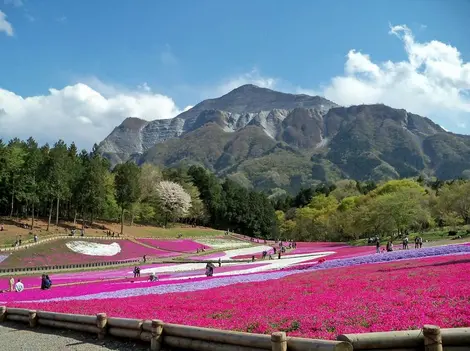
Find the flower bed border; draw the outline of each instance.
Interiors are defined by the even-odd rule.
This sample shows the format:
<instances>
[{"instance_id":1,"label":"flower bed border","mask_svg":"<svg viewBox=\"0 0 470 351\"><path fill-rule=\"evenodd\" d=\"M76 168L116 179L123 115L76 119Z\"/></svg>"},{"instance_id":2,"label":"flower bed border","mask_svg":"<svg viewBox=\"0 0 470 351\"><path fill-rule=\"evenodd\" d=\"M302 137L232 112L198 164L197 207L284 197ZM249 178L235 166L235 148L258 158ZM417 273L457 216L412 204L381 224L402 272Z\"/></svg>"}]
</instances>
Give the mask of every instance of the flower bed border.
<instances>
[{"instance_id":1,"label":"flower bed border","mask_svg":"<svg viewBox=\"0 0 470 351\"><path fill-rule=\"evenodd\" d=\"M470 328L463 328L441 329L436 326L426 325L420 330L397 331L359 334L351 334L339 335L335 341L294 337L287 337L286 332L275 332L270 335L247 333L164 323L159 320L145 320L109 317L104 313L99 313L94 316L48 312L0 306L0 322L11 321L27 323L32 328L41 325L54 328L74 330L97 334L101 341L107 334L119 338L129 338L146 342L150 342L150 350L159 351L165 345L170 347L191 350L200 350L215 349L225 351L259 351L263 350L284 351L291 350L300 351L315 350L319 351L388 350L420 350L424 348L428 351L442 351L444 346L446 351L459 350L464 349L470 345Z\"/></svg>"}]
</instances>

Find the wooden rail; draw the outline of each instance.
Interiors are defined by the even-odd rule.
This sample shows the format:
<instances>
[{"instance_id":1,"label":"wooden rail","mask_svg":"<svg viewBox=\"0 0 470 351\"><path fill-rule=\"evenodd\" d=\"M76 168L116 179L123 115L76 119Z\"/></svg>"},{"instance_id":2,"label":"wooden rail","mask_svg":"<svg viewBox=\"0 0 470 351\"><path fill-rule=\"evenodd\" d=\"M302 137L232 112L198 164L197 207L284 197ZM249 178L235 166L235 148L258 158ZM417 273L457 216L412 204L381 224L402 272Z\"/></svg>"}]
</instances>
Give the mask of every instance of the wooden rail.
<instances>
[{"instance_id":1,"label":"wooden rail","mask_svg":"<svg viewBox=\"0 0 470 351\"><path fill-rule=\"evenodd\" d=\"M11 321L26 323L32 328L40 325L55 328L74 330L96 334L102 340L107 334L119 338L128 338L150 343L150 350L155 351L161 350L163 345L173 348L204 351L209 350L234 351L261 351L265 350L284 351L288 350L301 351L313 350L320 351L353 351L352 345L348 342L342 341L332 341L287 337L284 332L278 332L268 335L203 328L164 323L159 320L145 320L108 317L104 312L93 316L48 312L0 306L0 322Z\"/></svg>"},{"instance_id":2,"label":"wooden rail","mask_svg":"<svg viewBox=\"0 0 470 351\"><path fill-rule=\"evenodd\" d=\"M32 328L41 325L49 327L87 332L95 334L102 340L107 334L119 338L128 338L150 343L150 350L155 351L161 350L162 346L173 348L200 351L220 350L225 351L260 351L264 350L281 351L291 350L296 351L364 351L368 350L381 351L461 351L470 349L470 328L441 329L435 326L424 326L422 330L401 331L359 334L347 334L338 336L336 341L293 337L289 337L283 332L275 332L270 335L256 334L196 327L165 323L159 320L147 320L109 317L103 313L92 316L38 311L0 306L0 322L13 321L26 323Z\"/></svg>"}]
</instances>

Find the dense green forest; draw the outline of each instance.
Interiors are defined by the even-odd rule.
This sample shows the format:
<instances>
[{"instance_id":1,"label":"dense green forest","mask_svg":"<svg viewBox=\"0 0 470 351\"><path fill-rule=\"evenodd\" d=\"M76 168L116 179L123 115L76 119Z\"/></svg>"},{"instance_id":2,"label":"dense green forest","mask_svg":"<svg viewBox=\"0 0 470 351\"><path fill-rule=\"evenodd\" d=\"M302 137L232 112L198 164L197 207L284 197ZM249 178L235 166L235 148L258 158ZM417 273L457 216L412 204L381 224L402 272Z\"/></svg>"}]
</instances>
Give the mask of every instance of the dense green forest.
<instances>
[{"instance_id":1,"label":"dense green forest","mask_svg":"<svg viewBox=\"0 0 470 351\"><path fill-rule=\"evenodd\" d=\"M303 189L294 197L282 195L268 197L263 193L250 190L229 179L221 180L202 167L194 166L187 168L160 168L146 163L141 168L131 162L120 164L111 170L109 162L99 154L96 144L90 152L83 150L79 152L74 144L68 145L60 140L51 147L47 144L40 146L31 138L26 141L14 139L7 144L0 142L0 215L30 219L33 227L35 217L47 218L49 225L58 224L60 220L74 221L78 227L101 219L130 224L137 223L168 225L175 222L204 225L224 230L228 229L251 236L299 240L350 240L375 235L387 236L404 234L409 230L424 231L437 226L456 226L470 223L470 182L459 180L444 182L437 180L413 179L391 180L380 184L342 180L333 184L322 184L313 188Z\"/></svg>"},{"instance_id":2,"label":"dense green forest","mask_svg":"<svg viewBox=\"0 0 470 351\"><path fill-rule=\"evenodd\" d=\"M331 185L320 185L314 188L303 189L294 197L284 196L273 200L276 211L277 227L282 237L291 238L295 240L352 240L378 235L382 237L399 237L411 231L421 233L437 227L445 227L455 228L470 223L470 182L464 180L442 181L435 179L426 180L421 177L415 179L392 180L377 184L370 182L362 183L351 180L343 180Z\"/></svg>"},{"instance_id":3,"label":"dense green forest","mask_svg":"<svg viewBox=\"0 0 470 351\"><path fill-rule=\"evenodd\" d=\"M166 225L176 222L205 225L221 229L228 229L249 235L270 236L275 229L275 214L272 204L264 194L246 189L231 180L221 181L203 168L193 167L186 169L163 169L147 164L140 167L131 162L118 165L112 171L108 161L100 155L95 144L91 152L83 150L79 152L74 144L68 145L60 140L51 147L47 144L40 147L32 137L25 141L14 139L7 144L0 142L0 215L22 218L30 218L32 228L36 217L48 218L49 225L58 224L60 220L74 221L78 225L91 224L98 219L126 222L132 224L136 222L149 224Z\"/></svg>"}]
</instances>

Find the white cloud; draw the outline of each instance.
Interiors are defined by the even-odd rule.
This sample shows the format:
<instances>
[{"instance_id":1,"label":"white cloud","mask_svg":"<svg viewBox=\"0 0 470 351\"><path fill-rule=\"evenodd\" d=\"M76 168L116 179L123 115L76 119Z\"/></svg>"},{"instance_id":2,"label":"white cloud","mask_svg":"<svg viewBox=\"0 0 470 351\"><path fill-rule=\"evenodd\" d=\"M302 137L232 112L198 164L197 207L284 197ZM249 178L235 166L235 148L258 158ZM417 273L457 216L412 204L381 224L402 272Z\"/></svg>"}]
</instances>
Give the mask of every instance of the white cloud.
<instances>
[{"instance_id":1,"label":"white cloud","mask_svg":"<svg viewBox=\"0 0 470 351\"><path fill-rule=\"evenodd\" d=\"M118 125L127 117L132 116L150 120L174 117L181 112L171 98L152 92L146 83L144 88L133 91L120 91L106 85L98 80L95 81L101 84L101 89L104 93L85 84L79 83L60 89L50 89L47 95L27 97L23 97L4 89L0 89L0 104L2 112L0 116L0 128L2 137L7 138L17 137L24 138L31 136L41 142L53 142L61 138L69 143L75 141L79 147L90 148L93 143L101 141Z\"/></svg>"},{"instance_id":2,"label":"white cloud","mask_svg":"<svg viewBox=\"0 0 470 351\"><path fill-rule=\"evenodd\" d=\"M406 25L392 26L389 33L399 38L403 43L407 57L407 61L374 63L370 56L354 50L349 51L343 76L334 77L331 82L324 90L324 97L343 105L382 103L398 108L404 108L411 112L446 121L451 117L453 125L463 127L461 120L470 117L470 63L463 60L459 51L454 47L436 40L422 43L416 41L410 29Z\"/></svg>"},{"instance_id":3,"label":"white cloud","mask_svg":"<svg viewBox=\"0 0 470 351\"><path fill-rule=\"evenodd\" d=\"M13 36L13 28L10 22L8 22L6 18L7 18L6 14L0 10L0 32L4 32L9 36Z\"/></svg>"}]
</instances>

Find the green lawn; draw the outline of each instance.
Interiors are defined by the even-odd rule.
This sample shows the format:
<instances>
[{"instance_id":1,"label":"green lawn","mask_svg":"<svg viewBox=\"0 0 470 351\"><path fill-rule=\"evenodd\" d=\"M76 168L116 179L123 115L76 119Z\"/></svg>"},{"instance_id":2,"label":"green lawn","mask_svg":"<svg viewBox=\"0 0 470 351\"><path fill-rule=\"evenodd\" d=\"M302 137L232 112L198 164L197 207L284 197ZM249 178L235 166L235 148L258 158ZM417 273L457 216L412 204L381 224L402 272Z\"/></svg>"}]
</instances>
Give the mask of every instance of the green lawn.
<instances>
[{"instance_id":1,"label":"green lawn","mask_svg":"<svg viewBox=\"0 0 470 351\"><path fill-rule=\"evenodd\" d=\"M411 232L408 237L409 239L409 245L414 245L414 239L416 236L420 236L423 238L423 242L438 244L449 244L461 242L465 242L470 241L470 234L466 233L467 227L463 227L458 229L444 228L440 228L429 231L428 232L420 233ZM356 246L367 245L367 239L358 239L350 242L350 244ZM389 239L389 237L381 237L381 244L385 245ZM449 236L448 233L451 229L457 231L457 236ZM396 239L393 241L394 245L401 245L403 239ZM457 238L459 235L461 238Z\"/></svg>"}]
</instances>

